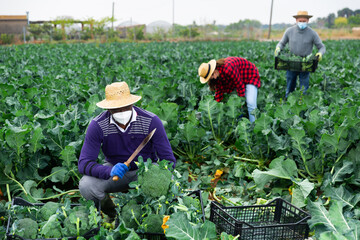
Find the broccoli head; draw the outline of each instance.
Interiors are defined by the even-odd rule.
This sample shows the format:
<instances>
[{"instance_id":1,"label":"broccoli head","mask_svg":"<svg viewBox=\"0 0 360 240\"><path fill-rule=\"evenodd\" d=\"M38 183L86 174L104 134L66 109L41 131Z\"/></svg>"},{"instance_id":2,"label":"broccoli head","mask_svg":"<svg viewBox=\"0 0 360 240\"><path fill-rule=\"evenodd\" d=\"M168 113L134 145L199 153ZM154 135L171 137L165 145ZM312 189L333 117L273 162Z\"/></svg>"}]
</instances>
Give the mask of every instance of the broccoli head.
<instances>
[{"instance_id":1,"label":"broccoli head","mask_svg":"<svg viewBox=\"0 0 360 240\"><path fill-rule=\"evenodd\" d=\"M13 234L16 234L26 239L34 239L37 237L38 229L38 225L36 221L35 221L30 218L25 218L21 219L15 220L12 226L12 230Z\"/></svg>"},{"instance_id":2,"label":"broccoli head","mask_svg":"<svg viewBox=\"0 0 360 240\"><path fill-rule=\"evenodd\" d=\"M160 166L159 165L151 164L148 170L144 172L139 176L138 175L139 183L144 194L149 197L156 198L157 198L163 195L167 195L170 186L172 175L172 174L169 170L160 168Z\"/></svg>"},{"instance_id":3,"label":"broccoli head","mask_svg":"<svg viewBox=\"0 0 360 240\"><path fill-rule=\"evenodd\" d=\"M77 210L70 213L70 215L65 219L64 224L64 233L68 236L76 236L83 235L91 229L91 227L89 223L88 213L85 211L81 210Z\"/></svg>"},{"instance_id":4,"label":"broccoli head","mask_svg":"<svg viewBox=\"0 0 360 240\"><path fill-rule=\"evenodd\" d=\"M164 233L164 231L162 228L163 220L163 216L161 215L155 214L151 214L149 215L143 219L142 225L144 228L145 232L152 233Z\"/></svg>"},{"instance_id":5,"label":"broccoli head","mask_svg":"<svg viewBox=\"0 0 360 240\"><path fill-rule=\"evenodd\" d=\"M126 227L131 228L137 229L138 225L136 221L139 221L141 216L141 205L138 205L135 199L131 200L126 204L122 207L121 214L122 219L124 222L126 226Z\"/></svg>"},{"instance_id":6,"label":"broccoli head","mask_svg":"<svg viewBox=\"0 0 360 240\"><path fill-rule=\"evenodd\" d=\"M41 216L43 220L47 221L50 217L51 216L56 213L57 209L61 206L60 205L59 203L51 202L47 202L41 207L40 212Z\"/></svg>"}]
</instances>

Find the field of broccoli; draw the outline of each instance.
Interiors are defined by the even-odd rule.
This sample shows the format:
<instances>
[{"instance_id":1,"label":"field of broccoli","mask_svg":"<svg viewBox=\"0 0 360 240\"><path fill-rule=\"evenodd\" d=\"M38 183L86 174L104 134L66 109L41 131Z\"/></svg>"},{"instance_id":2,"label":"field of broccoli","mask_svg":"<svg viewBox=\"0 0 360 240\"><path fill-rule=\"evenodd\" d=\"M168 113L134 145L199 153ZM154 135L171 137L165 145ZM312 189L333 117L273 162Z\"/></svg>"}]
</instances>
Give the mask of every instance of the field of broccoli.
<instances>
[{"instance_id":1,"label":"field of broccoli","mask_svg":"<svg viewBox=\"0 0 360 240\"><path fill-rule=\"evenodd\" d=\"M0 47L0 149L0 239L5 238L8 227L13 235L18 230L24 234L16 220L29 218L38 222L36 237L46 239L59 236L81 236L88 230L97 229L94 239L139 239L149 236L143 232L159 234L160 238L177 239L235 239L224 233L216 232L214 224L209 221L211 200L227 206L243 206L266 203L279 197L310 213L311 217L307 222L313 239L360 239L360 56L356 50L360 48L360 41L343 41L324 41L327 51L315 72L310 74L310 88L306 96L298 89L284 101L286 80L284 71L274 70L274 53L276 42L245 41L241 42L186 42L87 44L52 44ZM115 230L108 227L92 204L83 200L78 190L78 183L81 177L77 169L77 161L88 124L101 110L94 105L104 97L104 86L116 81L126 81L132 92L143 97L137 105L158 115L163 122L178 163L169 179L168 192L159 196L149 196L139 182L134 182L129 193L112 195L118 207L120 222ZM245 99L230 95L221 103L216 102L208 88L199 82L197 71L200 63L228 56L240 56L246 58L258 67L262 84L258 94L257 120L252 125L246 117ZM10 206L16 196L32 203L57 203L57 208L45 219L41 218L39 206L29 208ZM141 164L139 174L145 174L151 167L145 158ZM85 211L86 218L82 221L75 213L79 208ZM168 169L167 162L162 162L156 171ZM122 211L123 206L132 202L133 206L130 211ZM188 194L201 189L201 196ZM153 229L148 222L159 222ZM10 216L12 225L7 226Z\"/></svg>"}]
</instances>

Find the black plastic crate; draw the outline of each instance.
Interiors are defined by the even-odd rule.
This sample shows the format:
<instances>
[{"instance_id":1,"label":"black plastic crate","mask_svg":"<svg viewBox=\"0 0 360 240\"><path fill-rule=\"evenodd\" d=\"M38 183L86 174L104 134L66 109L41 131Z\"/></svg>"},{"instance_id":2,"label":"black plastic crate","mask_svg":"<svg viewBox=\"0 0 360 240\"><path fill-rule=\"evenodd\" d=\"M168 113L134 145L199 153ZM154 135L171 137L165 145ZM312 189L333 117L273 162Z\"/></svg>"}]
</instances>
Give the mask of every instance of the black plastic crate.
<instances>
[{"instance_id":1,"label":"black plastic crate","mask_svg":"<svg viewBox=\"0 0 360 240\"><path fill-rule=\"evenodd\" d=\"M31 203L19 197L15 197L12 201L12 206L16 205L23 206L38 206L40 207L44 205L44 203ZM10 234L10 229L12 224L11 219L11 214L9 214L9 216L6 231L6 239L11 240L29 240L27 239L15 234ZM100 223L99 221L98 227L90 230L83 235L84 238L88 239L94 236L99 232L100 227ZM70 237L66 237L66 239L71 240L76 240L78 236L68 236ZM64 238L48 238L47 240L53 240L62 239ZM71 207L80 206L80 204L71 204ZM38 238L34 240L45 240L44 238ZM33 240L35 239L30 239Z\"/></svg>"},{"instance_id":2,"label":"black plastic crate","mask_svg":"<svg viewBox=\"0 0 360 240\"><path fill-rule=\"evenodd\" d=\"M300 61L294 61L296 60L290 61L285 61L278 57L275 57L275 69L280 70L287 70L301 72L315 72L318 66L318 61L317 59L313 59L306 62ZM304 68L304 64L311 64L311 67L307 68Z\"/></svg>"},{"instance_id":3,"label":"black plastic crate","mask_svg":"<svg viewBox=\"0 0 360 240\"><path fill-rule=\"evenodd\" d=\"M234 236L239 235L241 240L283 240L287 239L296 240L302 240L307 238L309 234L309 227L306 221L311 217L308 213L296 207L290 203L280 198L278 198L265 205L238 206L234 207L226 207L214 201L211 204L210 221L214 222L219 233L225 232Z\"/></svg>"},{"instance_id":4,"label":"black plastic crate","mask_svg":"<svg viewBox=\"0 0 360 240\"><path fill-rule=\"evenodd\" d=\"M165 234L155 233L138 233L140 232L136 233L143 239L152 240L166 240ZM188 196L193 196L199 199L200 201L201 206L202 218L203 222L205 222L205 216L204 207L202 199L201 190L196 190L194 191L189 193Z\"/></svg>"}]
</instances>

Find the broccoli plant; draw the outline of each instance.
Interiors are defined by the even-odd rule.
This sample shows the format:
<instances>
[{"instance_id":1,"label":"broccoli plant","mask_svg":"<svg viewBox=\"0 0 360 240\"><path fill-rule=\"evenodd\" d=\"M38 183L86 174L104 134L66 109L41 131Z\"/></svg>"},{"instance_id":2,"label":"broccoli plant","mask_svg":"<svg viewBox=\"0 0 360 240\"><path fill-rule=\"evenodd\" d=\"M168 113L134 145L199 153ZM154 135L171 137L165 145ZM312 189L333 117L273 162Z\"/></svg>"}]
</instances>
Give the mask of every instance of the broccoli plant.
<instances>
[{"instance_id":1,"label":"broccoli plant","mask_svg":"<svg viewBox=\"0 0 360 240\"><path fill-rule=\"evenodd\" d=\"M64 203L49 202L40 206L27 204L31 206L14 204L10 210L10 215L13 222L11 226L9 234L15 234L26 239L31 239L44 238L42 239L56 238L60 239L68 237L77 237L81 240L81 236L85 234L92 229L96 229L101 218L96 207L94 207L92 201L88 201L80 200L80 205L75 205L71 204L70 199L65 199Z\"/></svg>"},{"instance_id":2,"label":"broccoli plant","mask_svg":"<svg viewBox=\"0 0 360 240\"><path fill-rule=\"evenodd\" d=\"M188 218L189 222L193 221L196 224L201 221L202 212L202 208L199 200L195 200L191 197L186 195L186 191L182 189L179 181L180 177L177 171L172 169L172 163L165 160L154 163L149 159L145 162L140 156L137 163L138 167L137 175L139 180L130 183L130 190L126 193L118 193L114 194L115 203L121 207L120 222L125 224L127 228L133 229L140 233L164 233L166 228L164 227L165 218L174 213L181 211L189 213Z\"/></svg>"}]
</instances>

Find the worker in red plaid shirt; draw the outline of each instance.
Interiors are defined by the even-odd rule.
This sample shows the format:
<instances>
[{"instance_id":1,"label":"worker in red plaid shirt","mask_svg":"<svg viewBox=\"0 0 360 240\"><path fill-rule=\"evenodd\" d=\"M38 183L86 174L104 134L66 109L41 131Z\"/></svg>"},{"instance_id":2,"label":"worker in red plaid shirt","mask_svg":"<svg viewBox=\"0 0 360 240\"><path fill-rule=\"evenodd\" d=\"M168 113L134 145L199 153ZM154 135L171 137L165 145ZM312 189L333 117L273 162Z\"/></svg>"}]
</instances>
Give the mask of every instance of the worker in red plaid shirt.
<instances>
[{"instance_id":1,"label":"worker in red plaid shirt","mask_svg":"<svg viewBox=\"0 0 360 240\"><path fill-rule=\"evenodd\" d=\"M257 106L257 92L261 85L258 69L252 62L240 57L228 57L222 59L214 60L214 59L207 63L202 63L199 68L198 73L200 77L200 82L204 84L208 83L210 90L215 92L215 100L219 102L223 100L225 92L229 94L234 92L241 97L245 97L249 115L250 122L255 122L255 117L252 112Z\"/></svg>"}]
</instances>

